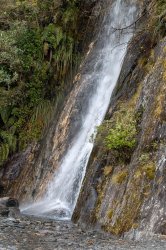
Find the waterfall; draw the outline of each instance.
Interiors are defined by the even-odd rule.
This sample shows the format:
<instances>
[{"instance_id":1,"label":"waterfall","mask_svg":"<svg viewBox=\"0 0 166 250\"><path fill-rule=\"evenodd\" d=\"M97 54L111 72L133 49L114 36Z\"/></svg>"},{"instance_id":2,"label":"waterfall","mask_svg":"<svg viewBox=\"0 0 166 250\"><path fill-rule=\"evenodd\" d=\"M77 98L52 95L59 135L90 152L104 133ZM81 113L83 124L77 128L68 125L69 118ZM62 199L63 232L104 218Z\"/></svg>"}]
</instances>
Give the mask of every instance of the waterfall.
<instances>
[{"instance_id":1,"label":"waterfall","mask_svg":"<svg viewBox=\"0 0 166 250\"><path fill-rule=\"evenodd\" d=\"M132 36L133 30L132 24L134 21L136 13L136 7L133 1L115 0L103 21L102 27L95 45L93 56L94 59L92 64L88 65L88 73L83 75L82 84L87 81L89 85L93 85L93 93L89 94L86 111L82 114L81 125L79 131L71 144L66 154L63 158L61 164L47 188L46 193L40 202L30 205L23 209L23 212L36 215L45 216L57 219L70 219L74 210L86 170L89 158L93 148L93 142L91 138L96 133L96 127L101 124L107 111L112 93L118 79L125 54L127 49L127 45Z\"/></svg>"}]
</instances>

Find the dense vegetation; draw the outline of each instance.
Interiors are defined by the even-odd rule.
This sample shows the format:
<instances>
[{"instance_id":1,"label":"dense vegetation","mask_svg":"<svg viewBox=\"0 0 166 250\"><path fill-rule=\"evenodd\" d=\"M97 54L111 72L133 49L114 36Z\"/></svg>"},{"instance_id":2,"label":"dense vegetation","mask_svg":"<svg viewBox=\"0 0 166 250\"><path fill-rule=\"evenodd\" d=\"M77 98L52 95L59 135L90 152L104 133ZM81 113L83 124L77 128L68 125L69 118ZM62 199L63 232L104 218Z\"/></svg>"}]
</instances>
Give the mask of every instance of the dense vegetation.
<instances>
[{"instance_id":1,"label":"dense vegetation","mask_svg":"<svg viewBox=\"0 0 166 250\"><path fill-rule=\"evenodd\" d=\"M78 0L55 1L51 0L41 1L43 0L34 1L26 0L2 2L0 24L0 118L0 165L2 165L10 155L27 147L31 142L36 141L41 138L43 132L50 120L53 108L60 98L64 90L67 76L69 77L76 66L79 59L77 28L77 20L79 12L78 4Z\"/></svg>"}]
</instances>

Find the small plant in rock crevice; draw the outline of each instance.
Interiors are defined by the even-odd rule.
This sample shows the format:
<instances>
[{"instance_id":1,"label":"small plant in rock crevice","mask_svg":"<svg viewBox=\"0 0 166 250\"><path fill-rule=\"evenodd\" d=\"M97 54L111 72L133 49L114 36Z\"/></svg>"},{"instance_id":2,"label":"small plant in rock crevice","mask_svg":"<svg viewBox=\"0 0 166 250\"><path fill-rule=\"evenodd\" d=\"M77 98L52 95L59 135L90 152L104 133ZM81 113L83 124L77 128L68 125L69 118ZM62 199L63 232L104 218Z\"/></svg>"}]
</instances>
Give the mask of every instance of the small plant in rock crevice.
<instances>
[{"instance_id":1,"label":"small plant in rock crevice","mask_svg":"<svg viewBox=\"0 0 166 250\"><path fill-rule=\"evenodd\" d=\"M108 134L105 140L106 145L108 149L120 150L123 149L127 148L131 149L135 147L136 143L136 122L133 117L130 113L126 112L126 114L122 115L118 115L112 128L110 129Z\"/></svg>"},{"instance_id":2,"label":"small plant in rock crevice","mask_svg":"<svg viewBox=\"0 0 166 250\"><path fill-rule=\"evenodd\" d=\"M137 141L137 123L134 114L131 110L126 110L122 108L119 111L115 112L113 116L110 120L106 121L98 128L98 132L96 140L96 144L103 145L104 148L111 151L112 153L112 158L114 157L118 161L122 162L124 161L128 161L136 145Z\"/></svg>"}]
</instances>

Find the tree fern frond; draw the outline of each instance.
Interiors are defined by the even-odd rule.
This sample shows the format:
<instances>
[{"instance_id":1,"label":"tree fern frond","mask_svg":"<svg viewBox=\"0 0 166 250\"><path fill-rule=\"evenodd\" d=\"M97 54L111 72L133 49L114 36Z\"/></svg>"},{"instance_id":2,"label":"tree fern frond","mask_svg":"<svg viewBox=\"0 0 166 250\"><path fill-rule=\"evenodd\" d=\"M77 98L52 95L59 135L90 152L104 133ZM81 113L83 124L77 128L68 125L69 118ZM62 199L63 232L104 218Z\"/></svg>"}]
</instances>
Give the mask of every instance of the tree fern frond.
<instances>
[{"instance_id":1,"label":"tree fern frond","mask_svg":"<svg viewBox=\"0 0 166 250\"><path fill-rule=\"evenodd\" d=\"M7 144L2 144L0 147L0 166L4 165L3 164L7 159L9 155L9 145Z\"/></svg>"}]
</instances>

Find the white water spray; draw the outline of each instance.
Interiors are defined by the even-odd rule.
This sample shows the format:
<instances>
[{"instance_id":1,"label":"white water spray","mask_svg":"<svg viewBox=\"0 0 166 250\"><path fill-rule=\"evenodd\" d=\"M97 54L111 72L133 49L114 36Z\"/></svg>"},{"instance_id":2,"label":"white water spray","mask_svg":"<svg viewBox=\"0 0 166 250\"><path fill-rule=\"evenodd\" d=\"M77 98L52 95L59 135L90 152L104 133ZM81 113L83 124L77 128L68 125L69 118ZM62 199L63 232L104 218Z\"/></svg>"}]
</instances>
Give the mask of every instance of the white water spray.
<instances>
[{"instance_id":1,"label":"white water spray","mask_svg":"<svg viewBox=\"0 0 166 250\"><path fill-rule=\"evenodd\" d=\"M95 84L95 91L90 97L88 110L87 111L83 118L83 122L81 128L64 158L58 171L56 171L55 176L49 185L45 195L41 201L23 209L23 212L36 215L46 216L57 219L70 219L75 207L85 173L87 164L93 147L93 142L91 142L91 136L95 133L96 127L102 123L110 102L111 95L119 76L123 59L127 49L127 45L132 36L132 28L121 30L123 28L128 26L133 23L136 12L136 8L132 1L116 0L113 5L108 16L104 19L102 30L98 38L97 46L95 52L96 63L92 65L86 76L85 74L83 81L87 81L91 84Z\"/></svg>"}]
</instances>

